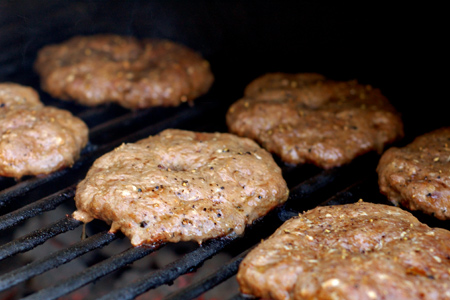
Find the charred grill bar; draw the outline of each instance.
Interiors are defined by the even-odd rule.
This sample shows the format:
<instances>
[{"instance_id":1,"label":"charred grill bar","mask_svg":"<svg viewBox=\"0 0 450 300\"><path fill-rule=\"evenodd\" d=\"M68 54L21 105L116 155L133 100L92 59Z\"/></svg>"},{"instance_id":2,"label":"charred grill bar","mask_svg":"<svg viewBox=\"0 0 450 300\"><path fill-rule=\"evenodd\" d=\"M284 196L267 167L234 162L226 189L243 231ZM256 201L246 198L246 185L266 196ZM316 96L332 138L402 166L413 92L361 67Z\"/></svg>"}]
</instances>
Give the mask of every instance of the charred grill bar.
<instances>
[{"instance_id":1,"label":"charred grill bar","mask_svg":"<svg viewBox=\"0 0 450 300\"><path fill-rule=\"evenodd\" d=\"M76 183L81 180L95 159L125 142L133 142L167 128L176 128L200 131L227 131L224 115L229 105L242 96L244 85L265 72L282 71L290 72L311 71L323 73L328 77L346 80L356 78L379 87L403 115L406 131L405 144L418 135L441 126L449 126L445 110L439 109L442 96L441 84L430 67L440 63L439 42L445 39L433 39L433 34L440 36L441 20L433 9L433 19L423 19L428 12L425 7L405 13L404 8L335 5L331 6L300 2L258 3L242 3L238 1L199 1L186 3L174 1L133 1L131 5L109 2L75 1L55 1L0 2L0 82L9 81L31 86L39 90L39 79L31 69L37 50L48 44L62 41L75 35L111 32L145 37L149 36L173 39L201 52L210 61L216 80L212 90L191 107L186 104L173 108L153 108L133 112L114 105L89 108L52 98L40 91L41 98L45 104L67 109L84 120L90 128L90 142L74 166L43 177L27 177L18 182L9 178L0 178L0 295L11 295L25 283L62 265L83 259L83 255L95 253L121 240L123 235L108 233L105 224L98 222L87 225L90 236L83 240L75 239L60 249L55 249L22 266L21 255L51 244L54 239L75 230L81 231L81 223L64 214L58 216L50 223L18 234L30 221L64 207L69 213L74 209L73 199ZM287 219L317 205L336 205L363 200L386 204L385 198L379 194L375 171L378 155L369 154L344 167L324 171L311 166L289 166L279 162L290 190L288 202L251 226L242 238L211 240L200 247L183 250L180 258L124 287L103 293L105 299L132 299L148 290L172 282L187 273L200 269L205 261L219 253L229 253L234 257L217 270L208 270L207 275L191 285L167 295L167 299L193 299L219 286L236 273L239 263L248 251L262 239L266 238ZM52 284L19 296L29 299L53 299L70 294L112 273L126 273L147 256L166 251L167 244L153 247L131 247L105 257L98 258L82 271L74 272ZM430 225L450 229L449 223L416 213L420 220ZM229 295L223 295L225 299L245 299L235 291ZM428 106L418 105L426 99ZM414 63L408 57L415 57Z\"/></svg>"}]
</instances>

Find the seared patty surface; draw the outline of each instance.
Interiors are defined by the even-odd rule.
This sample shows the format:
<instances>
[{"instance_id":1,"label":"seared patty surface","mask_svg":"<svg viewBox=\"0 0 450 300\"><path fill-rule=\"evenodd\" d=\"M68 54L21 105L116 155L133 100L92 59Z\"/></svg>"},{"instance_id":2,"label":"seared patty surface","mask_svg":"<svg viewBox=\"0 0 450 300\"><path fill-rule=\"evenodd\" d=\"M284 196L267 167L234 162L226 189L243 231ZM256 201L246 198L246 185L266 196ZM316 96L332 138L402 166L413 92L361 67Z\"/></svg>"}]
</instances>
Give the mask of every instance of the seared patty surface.
<instances>
[{"instance_id":1,"label":"seared patty surface","mask_svg":"<svg viewBox=\"0 0 450 300\"><path fill-rule=\"evenodd\" d=\"M356 81L342 82L327 80L322 75L305 73L297 74L271 73L256 79L246 87L245 96L230 107L226 119L229 130L237 135L252 138L270 152L277 154L285 162L294 164L311 163L323 168L331 168L348 163L358 156L374 150L380 152L389 144L403 136L403 126L400 116L379 90L367 85L359 85Z\"/></svg>"},{"instance_id":2,"label":"seared patty surface","mask_svg":"<svg viewBox=\"0 0 450 300\"><path fill-rule=\"evenodd\" d=\"M62 168L71 166L79 156L82 149L88 142L88 128L84 122L67 111L53 107L45 106L40 102L38 94L31 88L11 83L2 83L0 87L0 176L5 176L19 178L26 175L36 175L47 174Z\"/></svg>"},{"instance_id":3,"label":"seared patty surface","mask_svg":"<svg viewBox=\"0 0 450 300\"><path fill-rule=\"evenodd\" d=\"M110 34L88 36L78 36L70 39L60 44L47 46L40 50L34 67L41 77L41 88L57 98L67 100L74 100L84 105L93 106L109 102L115 102L125 107L133 109L145 108L155 106L176 106L183 102L190 101L206 93L212 84L213 78L208 62L197 53L187 47L167 40L149 39L139 40L133 37L128 37Z\"/></svg>"},{"instance_id":4,"label":"seared patty surface","mask_svg":"<svg viewBox=\"0 0 450 300\"><path fill-rule=\"evenodd\" d=\"M206 239L230 235L239 235L243 233L246 226L286 200L288 196L288 189L279 168L270 154L251 140L224 133L202 133L171 129L168 129L155 136L151 136L136 143L125 144L99 158L93 165L84 180L78 185L75 198L77 210L74 214L75 218L84 222L88 222L95 218L103 220L111 224L111 232L121 231L130 238L133 245L194 240L200 243Z\"/></svg>"},{"instance_id":5,"label":"seared patty surface","mask_svg":"<svg viewBox=\"0 0 450 300\"><path fill-rule=\"evenodd\" d=\"M450 219L450 127L436 130L418 137L410 144L405 147L401 148L394 147L387 150L381 158L377 169L379 180L380 191L388 197L388 199L396 205L401 205L411 210L420 210L428 214L434 215L438 219L446 220Z\"/></svg>"},{"instance_id":6,"label":"seared patty surface","mask_svg":"<svg viewBox=\"0 0 450 300\"><path fill-rule=\"evenodd\" d=\"M450 299L450 231L438 228L431 228L421 223L412 214L395 207L369 203L359 202L354 204L314 208L286 222L268 239L264 241L248 254L241 264L237 276L242 292L267 299L347 299L364 300L383 299L387 300L438 299Z\"/></svg>"}]
</instances>

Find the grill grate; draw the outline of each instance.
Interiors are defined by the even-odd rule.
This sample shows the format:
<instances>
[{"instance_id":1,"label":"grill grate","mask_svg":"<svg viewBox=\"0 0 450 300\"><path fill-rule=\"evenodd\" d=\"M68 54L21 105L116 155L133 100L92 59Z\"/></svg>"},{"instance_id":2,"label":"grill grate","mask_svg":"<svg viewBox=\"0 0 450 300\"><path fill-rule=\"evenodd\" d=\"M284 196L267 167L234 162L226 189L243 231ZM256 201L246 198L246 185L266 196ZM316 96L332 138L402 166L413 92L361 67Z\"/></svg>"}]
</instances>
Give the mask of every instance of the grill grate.
<instances>
[{"instance_id":1,"label":"grill grate","mask_svg":"<svg viewBox=\"0 0 450 300\"><path fill-rule=\"evenodd\" d=\"M374 157L368 155L347 166L324 171L309 167L283 166L284 175L290 183L290 198L286 204L270 213L248 229L244 237L235 239L218 239L208 242L163 268L150 273L138 281L104 296L104 299L132 299L148 290L171 282L186 273L194 270L206 260L230 246L238 249L238 254L231 262L199 282L167 297L175 299L193 298L215 286L236 273L239 262L255 243L271 234L281 223L303 210L316 206L327 197L350 185L349 189L335 196L330 200L330 204L337 204L355 201L371 190L363 184L373 182L373 178L361 181L361 165L365 168L374 164ZM105 246L117 239L117 235L102 231L88 238L17 269L0 276L0 291L10 287L77 258L86 253ZM108 258L81 272L59 282L55 285L28 296L26 299L55 299L73 291L137 260L160 248L155 246L131 248ZM44 228L35 231L0 247L0 260L34 248L57 235L78 228L82 223L67 216ZM73 199L75 191L75 184L53 194L1 217L0 222L0 229L12 228L24 220L35 216ZM151 126L141 130L146 133L153 130ZM106 151L112 146L97 147ZM306 179L298 178L300 172ZM26 190L21 187L20 191L24 194ZM358 194L353 191L363 191Z\"/></svg>"},{"instance_id":2,"label":"grill grate","mask_svg":"<svg viewBox=\"0 0 450 300\"><path fill-rule=\"evenodd\" d=\"M49 285L19 296L28 299L55 299L72 294L88 285L92 286L113 274L130 272L143 258L169 250L172 245L160 245L121 249L105 257L96 253L120 242L127 242L123 235L108 233L105 223L94 221L86 226L90 236L84 239L76 238L62 248L53 247L56 238L81 230L82 223L57 212L62 208L70 213L74 208L73 200L76 185L84 176L95 159L125 142L133 142L168 128L176 128L200 131L227 131L224 115L229 104L241 96L245 85L256 76L269 71L289 71L310 70L326 73L331 77L360 78L376 85L405 112L410 130L405 141L447 122L445 109L437 113L431 104L425 107L412 107L418 91L409 87L423 85L425 78L416 75L423 73L408 59L404 62L394 55L395 64L384 56L386 44L400 53L417 49L399 38L395 26L400 15L416 15L402 13L375 7L356 14L340 3L334 7L301 2L299 6L284 2L275 9L270 5L236 2L231 5L215 1L198 1L187 4L175 1L134 1L130 3L54 0L44 1L36 1L0 3L0 81L11 81L31 86L39 90L39 80L31 70L38 49L44 45L64 40L76 34L111 32L173 39L199 50L210 59L217 82L208 95L197 100L192 108L186 104L173 108L154 108L132 112L116 105L108 105L90 108L52 98L40 91L43 103L69 110L87 123L90 129L89 143L74 166L43 177L27 177L18 182L9 178L0 178L0 265L6 266L0 277L0 296L22 286L37 277L90 256L92 261L81 271L75 270ZM370 153L343 167L324 171L312 166L289 166L278 161L290 189L290 197L286 204L276 209L248 228L244 236L236 239L217 239L190 247L180 243L182 256L155 271L148 272L138 280L104 293L102 299L132 299L152 289L169 284L188 273L202 269L207 260L221 253L228 253L232 258L185 288L181 288L167 295L165 299L194 299L221 285L236 274L240 261L260 240L266 238L285 221L303 211L319 205L336 205L363 200L387 204L378 191L375 168L379 156ZM54 218L50 223L19 234L33 220L52 214ZM434 227L450 228L450 224L419 213L414 213L420 220ZM23 265L22 256L48 245L52 250ZM223 298L238 300L248 299L235 290ZM416 57L428 57L418 50ZM308 57L294 62L292 57ZM432 99L427 88L426 99ZM426 113L433 116L424 120Z\"/></svg>"},{"instance_id":3,"label":"grill grate","mask_svg":"<svg viewBox=\"0 0 450 300\"><path fill-rule=\"evenodd\" d=\"M368 154L343 167L323 171L311 166L289 166L279 162L290 189L290 199L281 207L276 209L247 229L244 237L233 239L221 239L211 240L161 269L151 272L139 280L104 295L102 299L132 299L149 290L172 282L184 274L194 271L208 259L217 254L228 249L237 254L230 262L192 285L168 295L166 299L193 299L213 288L236 273L240 262L248 251L261 239L269 236L281 223L303 211L319 205L333 205L354 202L362 198L367 201L386 203L385 199L378 194L375 173L366 170L374 170L378 157L374 154ZM124 142L132 142L170 127L211 131L220 126L207 119L211 112L221 110L217 105L201 105L174 109L169 108L166 116L159 122L141 126L137 131L129 130L113 141L102 137L102 131L108 135L118 127L129 126L135 129L140 122L156 112L160 113L161 108L119 115L112 119L105 117L109 110L104 108L84 111L83 115L107 121L93 125L91 144L84 151L80 160L73 168L60 171L46 177L30 178L4 189L0 194L2 209L8 209L17 200L32 191L53 183L60 178L72 177L71 181L64 181L63 187L52 194L36 200L24 206L6 213L0 217L0 230L5 231L12 230L27 220L72 201L75 193L76 181L80 180L92 162L99 156ZM123 235L113 234L103 230L87 238L32 262L0 276L0 291L9 289L38 275L74 260L87 253L106 246ZM152 247L145 246L128 249L103 260L84 270L24 298L26 299L55 299L70 293L111 273L125 267L157 250L164 251L163 245ZM63 233L80 227L82 223L67 216L60 220L0 246L0 260L4 260L20 253L28 251ZM108 143L93 143L97 140ZM241 299L239 294L232 299Z\"/></svg>"},{"instance_id":4,"label":"grill grate","mask_svg":"<svg viewBox=\"0 0 450 300\"><path fill-rule=\"evenodd\" d=\"M156 248L142 246L140 247L131 248L117 255L113 256L94 266L61 282L54 286L44 290L42 290L33 295L26 297L26 299L55 299L79 288L86 284L95 280L115 270L123 267L153 252ZM111 242L115 237L113 234L104 233L98 237L102 237L109 238L106 236L111 236L107 242Z\"/></svg>"},{"instance_id":5,"label":"grill grate","mask_svg":"<svg viewBox=\"0 0 450 300\"><path fill-rule=\"evenodd\" d=\"M218 270L185 288L173 293L169 295L164 299L168 300L182 300L193 299L198 296L226 280L237 273L238 268L240 263L246 255L252 249L248 249L240 254L234 258L228 263Z\"/></svg>"}]
</instances>

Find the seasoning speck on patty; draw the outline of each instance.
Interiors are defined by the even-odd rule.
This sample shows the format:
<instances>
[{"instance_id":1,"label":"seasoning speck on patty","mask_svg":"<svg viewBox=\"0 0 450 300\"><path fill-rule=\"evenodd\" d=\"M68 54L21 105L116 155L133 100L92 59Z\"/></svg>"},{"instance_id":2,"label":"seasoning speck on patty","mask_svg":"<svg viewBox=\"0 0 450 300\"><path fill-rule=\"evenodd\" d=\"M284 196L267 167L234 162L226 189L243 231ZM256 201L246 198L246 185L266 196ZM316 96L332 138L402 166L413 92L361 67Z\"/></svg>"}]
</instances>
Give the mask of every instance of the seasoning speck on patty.
<instances>
[{"instance_id":1,"label":"seasoning speck on patty","mask_svg":"<svg viewBox=\"0 0 450 300\"><path fill-rule=\"evenodd\" d=\"M83 181L78 185L75 198L77 209L73 216L80 221L88 222L95 218L103 220L110 224L112 232L121 231L130 238L132 245L185 241L190 240L200 242L211 238L242 234L246 226L287 200L288 190L279 168L270 154L251 140L224 133L201 133L172 129L168 129L155 136L151 136L136 143L124 144L96 160Z\"/></svg>"},{"instance_id":2,"label":"seasoning speck on patty","mask_svg":"<svg viewBox=\"0 0 450 300\"><path fill-rule=\"evenodd\" d=\"M343 82L328 80L321 75L312 73L289 74L281 73L270 73L256 79L247 86L244 97L230 107L227 114L227 126L232 133L254 139L270 152L277 154L285 162L294 164L311 163L323 168L331 168L351 162L355 157L374 150L380 152L389 144L403 136L403 125L397 112L379 90L367 85L361 85L355 81Z\"/></svg>"},{"instance_id":3,"label":"seasoning speck on patty","mask_svg":"<svg viewBox=\"0 0 450 300\"><path fill-rule=\"evenodd\" d=\"M387 196L388 199L396 205L401 205L411 210L420 210L437 218L442 220L446 220L450 219L450 127L436 130L418 137L410 144L402 148L393 147L387 150L381 158L377 168L380 191Z\"/></svg>"},{"instance_id":4,"label":"seasoning speck on patty","mask_svg":"<svg viewBox=\"0 0 450 300\"><path fill-rule=\"evenodd\" d=\"M450 232L440 228L431 228L419 222L413 215L396 207L369 203L359 202L355 204L322 207L318 207L286 222L274 234L251 251L241 263L237 277L243 293L269 299L327 299L372 300L376 299L393 300L413 300L450 299Z\"/></svg>"},{"instance_id":5,"label":"seasoning speck on patty","mask_svg":"<svg viewBox=\"0 0 450 300\"><path fill-rule=\"evenodd\" d=\"M41 88L54 97L66 100L74 100L84 105L93 106L110 102L115 102L127 108L138 109L156 106L176 106L186 101L190 102L207 92L212 84L214 79L208 62L197 53L185 46L167 40L151 39L139 40L135 38L110 34L88 36L78 36L70 39L60 44L47 46L40 50L34 67L41 77Z\"/></svg>"}]
</instances>

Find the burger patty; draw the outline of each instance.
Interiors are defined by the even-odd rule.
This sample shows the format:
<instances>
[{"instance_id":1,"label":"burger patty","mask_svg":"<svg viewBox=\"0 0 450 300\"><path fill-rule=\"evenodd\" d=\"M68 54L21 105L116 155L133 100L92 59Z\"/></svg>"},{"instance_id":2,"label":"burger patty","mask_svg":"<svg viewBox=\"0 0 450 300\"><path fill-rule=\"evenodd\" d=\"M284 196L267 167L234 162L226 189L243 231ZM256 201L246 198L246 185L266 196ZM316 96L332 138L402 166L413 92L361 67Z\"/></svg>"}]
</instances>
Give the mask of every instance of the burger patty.
<instances>
[{"instance_id":1,"label":"burger patty","mask_svg":"<svg viewBox=\"0 0 450 300\"><path fill-rule=\"evenodd\" d=\"M252 138L269 151L278 155L285 162L294 164L311 163L323 168L331 168L348 163L358 156L374 150L381 152L385 146L403 136L403 125L400 117L394 108L378 89L359 84L355 81L343 82L328 80L317 74L292 74L275 73L262 76L247 86L245 96L230 107L227 113L226 119L229 130L237 135Z\"/></svg>"},{"instance_id":2,"label":"burger patty","mask_svg":"<svg viewBox=\"0 0 450 300\"><path fill-rule=\"evenodd\" d=\"M398 208L384 205L360 202L354 204L314 208L284 223L273 235L250 252L240 265L237 277L243 293L271 299L347 299L364 300L383 299L387 300L418 299L450 299L450 231L438 228L431 228L421 223L409 213Z\"/></svg>"},{"instance_id":3,"label":"burger patty","mask_svg":"<svg viewBox=\"0 0 450 300\"><path fill-rule=\"evenodd\" d=\"M184 46L167 40L149 39L139 40L133 37L128 37L109 34L104 35L78 36L60 44L47 46L40 50L34 67L41 77L41 87L54 97L66 100L74 100L84 105L93 106L109 102L115 102L127 108L136 109L158 106L176 106L183 102L190 101L206 93L212 84L213 78L208 62L202 58L199 54Z\"/></svg>"},{"instance_id":4,"label":"burger patty","mask_svg":"<svg viewBox=\"0 0 450 300\"><path fill-rule=\"evenodd\" d=\"M13 83L0 83L0 108L4 111L14 109L28 108L34 106L39 107L43 106L42 102L40 101L38 93L32 88Z\"/></svg>"},{"instance_id":5,"label":"burger patty","mask_svg":"<svg viewBox=\"0 0 450 300\"><path fill-rule=\"evenodd\" d=\"M420 210L428 214L434 215L438 219L446 220L450 219L450 127L436 130L418 137L410 144L402 148L398 148L394 147L387 150L383 155L380 160L377 170L379 177L379 183L380 191L388 197L388 199L396 205L401 205L411 210Z\"/></svg>"},{"instance_id":6,"label":"burger patty","mask_svg":"<svg viewBox=\"0 0 450 300\"><path fill-rule=\"evenodd\" d=\"M84 222L89 222L95 218L103 220L111 224L111 232L122 231L135 245L194 240L200 243L207 239L230 235L239 235L243 233L246 226L287 200L289 190L279 168L270 154L251 140L224 133L201 133L172 129L168 129L155 136L151 136L136 143L125 144L97 159L87 174L86 178L78 184L75 198L77 209L73 214L74 218Z\"/></svg>"},{"instance_id":7,"label":"burger patty","mask_svg":"<svg viewBox=\"0 0 450 300\"><path fill-rule=\"evenodd\" d=\"M68 111L52 107L46 107L40 102L38 94L31 88L11 83L2 83L0 87L0 176L14 177L19 179L25 175L34 175L47 174L62 168L72 165L79 156L81 149L88 143L88 128L82 120L74 116Z\"/></svg>"}]
</instances>

